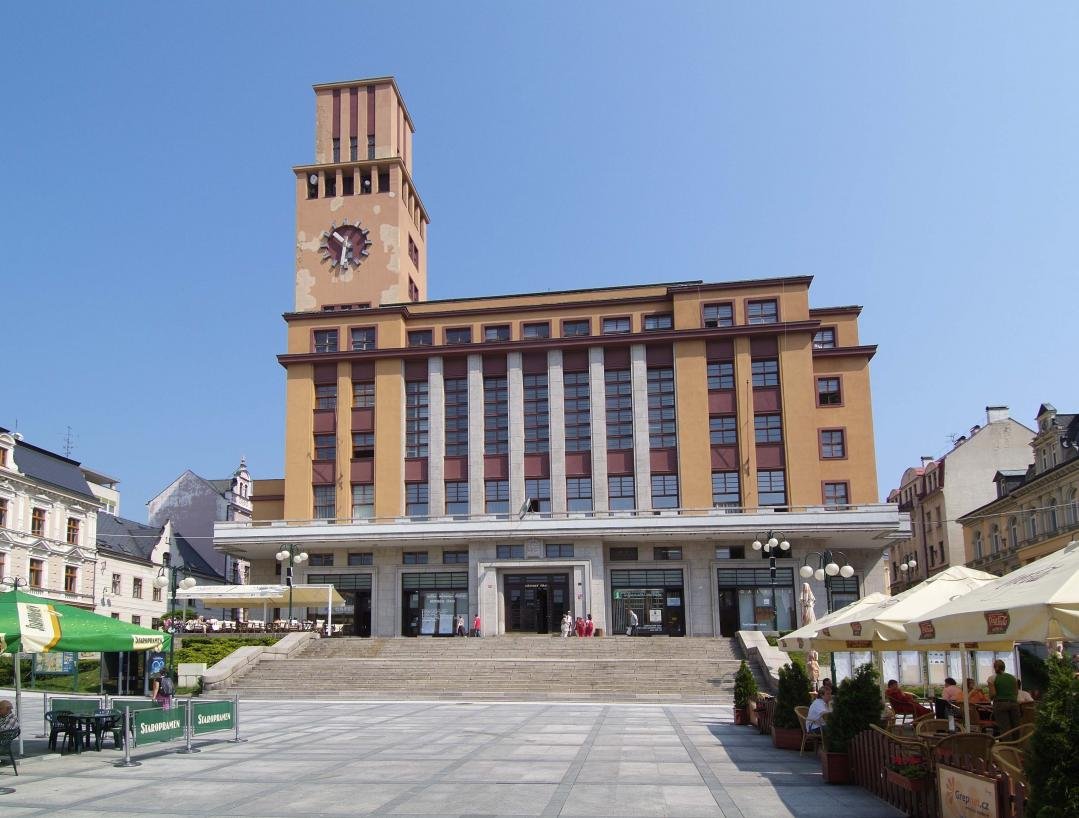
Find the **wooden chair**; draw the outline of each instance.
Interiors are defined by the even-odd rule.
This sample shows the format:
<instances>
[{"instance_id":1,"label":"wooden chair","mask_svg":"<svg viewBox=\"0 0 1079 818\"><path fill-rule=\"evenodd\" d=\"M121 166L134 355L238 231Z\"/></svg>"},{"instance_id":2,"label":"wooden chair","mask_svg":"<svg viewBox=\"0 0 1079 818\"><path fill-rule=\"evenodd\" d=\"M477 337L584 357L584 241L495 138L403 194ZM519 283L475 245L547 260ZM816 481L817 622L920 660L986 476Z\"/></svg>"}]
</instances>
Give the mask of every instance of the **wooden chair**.
<instances>
[{"instance_id":1,"label":"wooden chair","mask_svg":"<svg viewBox=\"0 0 1079 818\"><path fill-rule=\"evenodd\" d=\"M935 737L935 734L947 731L948 727L948 723L947 719L930 718L923 718L915 721L914 730L915 735L919 737Z\"/></svg>"},{"instance_id":2,"label":"wooden chair","mask_svg":"<svg viewBox=\"0 0 1079 818\"><path fill-rule=\"evenodd\" d=\"M898 754L905 755L919 755L925 757L929 755L929 743L923 739L919 738L912 738L907 735L901 735L875 725L869 725L871 729L883 735L896 745Z\"/></svg>"},{"instance_id":3,"label":"wooden chair","mask_svg":"<svg viewBox=\"0 0 1079 818\"><path fill-rule=\"evenodd\" d=\"M799 706L794 708L797 717L802 731L802 739L799 754L801 756L808 743L811 749L817 749L821 741L821 737L820 733L808 731L807 727L808 707L804 706Z\"/></svg>"},{"instance_id":4,"label":"wooden chair","mask_svg":"<svg viewBox=\"0 0 1079 818\"><path fill-rule=\"evenodd\" d=\"M1025 771L1025 755L1023 751L1011 744L1003 745L998 743L991 748L991 756L993 763L1007 774L1013 783L1021 783L1029 787L1028 779Z\"/></svg>"},{"instance_id":5,"label":"wooden chair","mask_svg":"<svg viewBox=\"0 0 1079 818\"><path fill-rule=\"evenodd\" d=\"M996 722L985 712L977 704L967 703L970 713L970 722L972 730L979 730L990 733L994 732L996 728Z\"/></svg>"},{"instance_id":6,"label":"wooden chair","mask_svg":"<svg viewBox=\"0 0 1079 818\"><path fill-rule=\"evenodd\" d=\"M946 737L936 744L934 748L934 755L939 760L946 761L946 757L953 755L959 756L966 755L980 759L984 764L989 764L991 760L991 749L995 743L995 739L991 735L976 733L963 733Z\"/></svg>"}]
</instances>

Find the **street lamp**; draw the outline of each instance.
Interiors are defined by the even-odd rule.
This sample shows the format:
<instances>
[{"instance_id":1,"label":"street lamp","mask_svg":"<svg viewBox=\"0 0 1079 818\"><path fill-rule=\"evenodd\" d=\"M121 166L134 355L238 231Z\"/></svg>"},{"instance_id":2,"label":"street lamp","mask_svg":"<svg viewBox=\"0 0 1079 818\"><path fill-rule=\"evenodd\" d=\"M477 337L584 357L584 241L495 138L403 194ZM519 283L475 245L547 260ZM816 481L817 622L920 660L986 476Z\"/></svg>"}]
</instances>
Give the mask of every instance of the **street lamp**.
<instances>
[{"instance_id":1,"label":"street lamp","mask_svg":"<svg viewBox=\"0 0 1079 818\"><path fill-rule=\"evenodd\" d=\"M805 579L813 577L818 581L824 581L826 576L834 577L838 575L844 578L851 578L856 571L849 563L845 554L840 551L830 551L818 552L808 553L803 564L799 570L800 576ZM817 557L818 566L815 570L809 563L810 557ZM840 566L835 560L836 556L841 557L844 565Z\"/></svg>"},{"instance_id":2,"label":"street lamp","mask_svg":"<svg viewBox=\"0 0 1079 818\"><path fill-rule=\"evenodd\" d=\"M775 589L777 569L776 564L776 553L781 552L789 552L791 546L781 533L769 530L766 535L758 536L753 542L751 547L755 551L762 551L769 556L769 565L773 608L776 618L774 626L778 627L778 610Z\"/></svg>"},{"instance_id":3,"label":"street lamp","mask_svg":"<svg viewBox=\"0 0 1079 818\"><path fill-rule=\"evenodd\" d=\"M276 559L286 566L286 582L289 588L289 598L288 617L289 627L291 627L292 620L293 600L293 567L304 562L308 559L308 554L300 549L296 544L290 544L276 554Z\"/></svg>"},{"instance_id":4,"label":"street lamp","mask_svg":"<svg viewBox=\"0 0 1079 818\"><path fill-rule=\"evenodd\" d=\"M0 584L9 585L11 586L11 590L16 590L21 587L27 587L29 584L27 580L21 577L9 576L0 580Z\"/></svg>"},{"instance_id":5,"label":"street lamp","mask_svg":"<svg viewBox=\"0 0 1079 818\"><path fill-rule=\"evenodd\" d=\"M176 609L176 594L178 589L188 590L197 584L193 577L187 576L177 582L177 573L185 570L183 565L174 566L164 563L152 583L159 589L169 588L170 606L170 618L174 618ZM173 668L173 662L175 643L175 622L170 629L169 667Z\"/></svg>"}]
</instances>

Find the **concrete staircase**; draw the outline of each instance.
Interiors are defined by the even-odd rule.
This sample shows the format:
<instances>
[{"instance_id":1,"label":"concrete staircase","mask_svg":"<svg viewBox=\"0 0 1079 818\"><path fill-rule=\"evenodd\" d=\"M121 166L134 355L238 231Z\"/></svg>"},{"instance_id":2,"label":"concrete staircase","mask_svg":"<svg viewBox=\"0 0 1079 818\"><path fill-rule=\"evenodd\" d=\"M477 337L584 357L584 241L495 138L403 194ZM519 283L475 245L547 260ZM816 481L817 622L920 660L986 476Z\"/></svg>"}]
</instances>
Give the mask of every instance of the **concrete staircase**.
<instances>
[{"instance_id":1,"label":"concrete staircase","mask_svg":"<svg viewBox=\"0 0 1079 818\"><path fill-rule=\"evenodd\" d=\"M733 677L741 659L733 640L706 638L624 638L565 639L545 636L511 636L494 638L380 639L338 638L317 640L295 658L264 661L217 694L253 698L400 699L457 698L504 700L588 700L732 703Z\"/></svg>"}]
</instances>

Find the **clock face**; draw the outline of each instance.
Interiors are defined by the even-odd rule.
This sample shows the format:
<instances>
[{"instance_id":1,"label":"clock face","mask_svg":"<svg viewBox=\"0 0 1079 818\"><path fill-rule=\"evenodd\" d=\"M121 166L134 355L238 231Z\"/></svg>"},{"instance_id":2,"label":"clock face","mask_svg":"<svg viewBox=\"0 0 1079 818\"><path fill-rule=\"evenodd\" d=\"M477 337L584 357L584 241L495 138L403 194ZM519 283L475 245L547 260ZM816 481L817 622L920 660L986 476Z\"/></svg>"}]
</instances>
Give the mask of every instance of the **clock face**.
<instances>
[{"instance_id":1,"label":"clock face","mask_svg":"<svg viewBox=\"0 0 1079 818\"><path fill-rule=\"evenodd\" d=\"M323 262L328 261L332 270L340 271L357 268L367 256L371 243L368 237L369 231L361 226L359 222L350 225L347 220L340 225L332 223L330 228L322 233L320 248Z\"/></svg>"}]
</instances>

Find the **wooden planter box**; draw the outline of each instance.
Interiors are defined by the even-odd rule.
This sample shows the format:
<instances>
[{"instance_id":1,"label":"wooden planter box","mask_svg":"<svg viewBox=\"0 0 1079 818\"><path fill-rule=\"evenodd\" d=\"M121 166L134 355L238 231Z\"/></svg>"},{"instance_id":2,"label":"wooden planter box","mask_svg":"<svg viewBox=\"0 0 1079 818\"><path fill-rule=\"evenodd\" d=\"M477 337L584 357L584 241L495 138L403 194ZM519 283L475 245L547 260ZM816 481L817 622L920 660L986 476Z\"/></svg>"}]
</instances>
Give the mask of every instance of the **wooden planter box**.
<instances>
[{"instance_id":1,"label":"wooden planter box","mask_svg":"<svg viewBox=\"0 0 1079 818\"><path fill-rule=\"evenodd\" d=\"M802 732L800 728L779 728L773 725L772 730L773 744L777 749L800 750L802 739Z\"/></svg>"},{"instance_id":2,"label":"wooden planter box","mask_svg":"<svg viewBox=\"0 0 1079 818\"><path fill-rule=\"evenodd\" d=\"M903 789L913 793L920 793L928 791L932 788L932 782L930 778L912 779L907 777L891 769L886 768L886 777L889 782Z\"/></svg>"},{"instance_id":3,"label":"wooden planter box","mask_svg":"<svg viewBox=\"0 0 1079 818\"><path fill-rule=\"evenodd\" d=\"M837 753L827 752L822 749L820 753L823 777L827 784L849 784L851 779L850 770L850 756L846 753Z\"/></svg>"},{"instance_id":4,"label":"wooden planter box","mask_svg":"<svg viewBox=\"0 0 1079 818\"><path fill-rule=\"evenodd\" d=\"M734 725L746 725L750 723L749 710L747 707L734 707Z\"/></svg>"}]
</instances>

